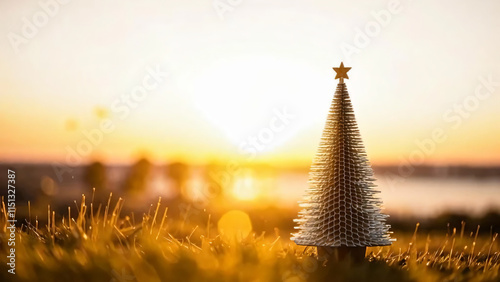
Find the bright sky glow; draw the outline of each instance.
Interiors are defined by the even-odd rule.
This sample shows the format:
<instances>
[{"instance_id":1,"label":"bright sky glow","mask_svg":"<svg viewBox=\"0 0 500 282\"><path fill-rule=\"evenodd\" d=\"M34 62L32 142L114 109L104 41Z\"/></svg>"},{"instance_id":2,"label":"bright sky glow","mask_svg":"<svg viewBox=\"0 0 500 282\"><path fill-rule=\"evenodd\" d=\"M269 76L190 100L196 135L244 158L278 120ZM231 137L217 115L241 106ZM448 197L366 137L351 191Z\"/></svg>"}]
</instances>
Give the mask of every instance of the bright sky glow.
<instances>
[{"instance_id":1,"label":"bright sky glow","mask_svg":"<svg viewBox=\"0 0 500 282\"><path fill-rule=\"evenodd\" d=\"M435 128L442 128L446 137L424 160L429 163L499 164L500 109L500 36L500 3L496 1L398 1L362 1L355 4L348 1L245 1L219 16L211 1L80 1L74 0L65 5L51 6L53 14L44 25L30 31L24 18L33 23L44 10L37 1L1 1L0 6L0 119L0 161L64 161L68 154L67 147L74 148L85 137L82 131L93 131L106 118L112 119L115 128L93 147L85 157L115 162L127 161L144 153L159 161L177 159L194 162L204 162L216 159L245 159L253 149L258 160L282 164L308 164L315 152L336 84L332 68L344 61L345 66L352 67L347 84L367 151L373 163L397 163L419 148L415 141L431 138ZM124 120L111 105L131 92L155 66L171 74L134 107ZM294 116L287 124L273 120L285 108ZM348 44L356 48L357 53L349 55L344 51ZM479 86L484 99L471 98ZM377 29L371 26L383 14ZM489 77L496 83L482 83ZM257 138L257 145L251 145L252 138Z\"/></svg>"}]
</instances>

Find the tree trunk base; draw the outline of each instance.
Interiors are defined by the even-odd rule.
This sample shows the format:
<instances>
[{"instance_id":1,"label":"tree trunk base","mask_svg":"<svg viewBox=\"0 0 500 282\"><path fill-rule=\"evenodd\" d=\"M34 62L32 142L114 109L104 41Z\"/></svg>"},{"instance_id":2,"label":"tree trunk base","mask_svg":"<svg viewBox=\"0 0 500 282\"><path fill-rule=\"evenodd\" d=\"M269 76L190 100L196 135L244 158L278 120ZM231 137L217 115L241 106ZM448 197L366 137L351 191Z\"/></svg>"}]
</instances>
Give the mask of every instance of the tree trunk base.
<instances>
[{"instance_id":1,"label":"tree trunk base","mask_svg":"<svg viewBox=\"0 0 500 282\"><path fill-rule=\"evenodd\" d=\"M363 262L365 257L366 251L366 247L347 247L344 246L340 247L317 247L318 257L321 260L327 260L329 263L333 262L337 262L349 260L355 263L359 263Z\"/></svg>"}]
</instances>

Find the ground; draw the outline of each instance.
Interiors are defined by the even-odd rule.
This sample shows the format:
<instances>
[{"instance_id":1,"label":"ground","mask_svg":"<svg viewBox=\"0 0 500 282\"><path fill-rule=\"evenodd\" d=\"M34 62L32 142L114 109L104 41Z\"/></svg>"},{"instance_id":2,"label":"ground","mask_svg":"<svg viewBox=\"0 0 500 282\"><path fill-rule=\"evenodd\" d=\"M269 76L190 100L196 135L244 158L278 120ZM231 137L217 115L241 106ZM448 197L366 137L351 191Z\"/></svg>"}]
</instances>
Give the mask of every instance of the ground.
<instances>
[{"instance_id":1,"label":"ground","mask_svg":"<svg viewBox=\"0 0 500 282\"><path fill-rule=\"evenodd\" d=\"M81 203L76 213L68 207L68 214L60 215L48 210L51 220L42 226L35 220L26 222L17 228L15 251L16 259L15 276L7 272L10 268L7 264L9 230L5 205L3 205L0 216L0 273L1 281L222 281L447 281L500 281L500 251L497 234L482 234L460 230L452 230L448 233L426 234L418 231L392 234L398 240L390 246L368 248L365 262L356 264L348 261L329 263L317 259L315 247L297 246L278 230L273 234L260 233L245 224L246 219L234 214L229 219L219 220L216 228L209 222L204 226L186 226L181 219L166 220L168 209L159 202L140 218L130 215L121 215L122 203L121 199L114 205L109 203L101 208ZM229 228L234 221L238 221L239 230ZM183 233L182 228L190 232Z\"/></svg>"}]
</instances>

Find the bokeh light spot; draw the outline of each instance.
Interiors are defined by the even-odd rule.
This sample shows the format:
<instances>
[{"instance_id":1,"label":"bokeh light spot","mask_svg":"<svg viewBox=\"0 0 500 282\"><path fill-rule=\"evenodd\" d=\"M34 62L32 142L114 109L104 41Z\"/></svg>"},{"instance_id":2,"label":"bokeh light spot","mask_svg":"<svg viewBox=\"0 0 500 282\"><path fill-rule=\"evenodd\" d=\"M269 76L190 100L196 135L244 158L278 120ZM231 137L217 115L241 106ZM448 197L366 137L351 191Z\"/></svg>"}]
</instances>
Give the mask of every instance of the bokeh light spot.
<instances>
[{"instance_id":1,"label":"bokeh light spot","mask_svg":"<svg viewBox=\"0 0 500 282\"><path fill-rule=\"evenodd\" d=\"M226 237L231 240L236 239L234 240L240 241L248 236L252 230L252 224L250 218L247 213L239 210L233 210L224 214L218 222L218 229L220 233Z\"/></svg>"},{"instance_id":2,"label":"bokeh light spot","mask_svg":"<svg viewBox=\"0 0 500 282\"><path fill-rule=\"evenodd\" d=\"M57 187L53 179L47 176L43 176L40 183L42 192L46 195L51 196L55 194L57 190Z\"/></svg>"}]
</instances>

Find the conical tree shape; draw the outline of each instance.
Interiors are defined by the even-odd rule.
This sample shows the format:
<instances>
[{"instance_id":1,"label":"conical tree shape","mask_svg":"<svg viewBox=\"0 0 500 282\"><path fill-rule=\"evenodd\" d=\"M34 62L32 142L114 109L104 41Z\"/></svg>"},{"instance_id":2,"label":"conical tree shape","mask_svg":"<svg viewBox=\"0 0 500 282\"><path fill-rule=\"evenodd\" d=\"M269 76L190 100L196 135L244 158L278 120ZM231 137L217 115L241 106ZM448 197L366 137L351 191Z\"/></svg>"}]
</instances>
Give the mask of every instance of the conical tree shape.
<instances>
[{"instance_id":1,"label":"conical tree shape","mask_svg":"<svg viewBox=\"0 0 500 282\"><path fill-rule=\"evenodd\" d=\"M385 222L387 215L381 213L381 201L374 195L379 192L375 188L373 173L365 152L355 118L352 106L346 86L341 78L336 90L315 160L310 170L309 187L305 201L300 206L304 208L299 214L299 219L294 220L299 224L297 233L292 238L297 244L302 245L333 247L358 247L390 245L389 226Z\"/></svg>"}]
</instances>

